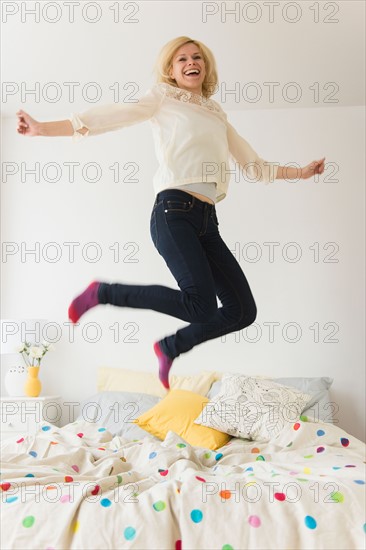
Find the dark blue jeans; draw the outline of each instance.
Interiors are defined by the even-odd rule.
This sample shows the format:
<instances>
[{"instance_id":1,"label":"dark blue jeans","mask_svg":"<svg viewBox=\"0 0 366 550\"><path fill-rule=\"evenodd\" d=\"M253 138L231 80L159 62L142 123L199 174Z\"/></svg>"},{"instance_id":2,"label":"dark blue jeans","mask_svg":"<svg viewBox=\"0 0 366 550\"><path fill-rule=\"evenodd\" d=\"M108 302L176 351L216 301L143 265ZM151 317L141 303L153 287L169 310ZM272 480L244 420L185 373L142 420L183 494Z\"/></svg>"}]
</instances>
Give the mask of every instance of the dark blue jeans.
<instances>
[{"instance_id":1,"label":"dark blue jeans","mask_svg":"<svg viewBox=\"0 0 366 550\"><path fill-rule=\"evenodd\" d=\"M157 194L151 215L150 232L154 245L175 278L180 290L160 285L136 285L112 283L101 283L98 296L100 303L124 307L151 309L180 319L191 324L159 341L164 353L173 359L201 343L249 326L256 319L257 309L249 284L239 264L221 237L218 229L219 223L214 205L201 200L181 190L167 189ZM216 295L223 306L218 308Z\"/></svg>"}]
</instances>

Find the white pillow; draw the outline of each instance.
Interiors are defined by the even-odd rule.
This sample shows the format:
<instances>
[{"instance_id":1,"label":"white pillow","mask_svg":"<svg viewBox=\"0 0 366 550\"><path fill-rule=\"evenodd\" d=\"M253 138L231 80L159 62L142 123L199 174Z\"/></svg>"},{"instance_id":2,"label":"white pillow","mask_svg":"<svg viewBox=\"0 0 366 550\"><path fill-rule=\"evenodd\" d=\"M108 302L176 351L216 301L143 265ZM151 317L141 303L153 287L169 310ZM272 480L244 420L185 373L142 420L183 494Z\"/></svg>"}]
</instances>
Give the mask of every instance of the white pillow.
<instances>
[{"instance_id":1,"label":"white pillow","mask_svg":"<svg viewBox=\"0 0 366 550\"><path fill-rule=\"evenodd\" d=\"M99 392L89 397L82 402L79 414L76 420L97 424L107 430L114 436L120 436L128 440L139 439L143 439L148 433L132 421L156 405L161 399L160 397L142 393L138 393L114 391L106 391L104 392Z\"/></svg>"},{"instance_id":2,"label":"white pillow","mask_svg":"<svg viewBox=\"0 0 366 550\"><path fill-rule=\"evenodd\" d=\"M221 389L217 395L213 397L196 419L195 423L221 431L233 436L251 440L268 441L280 432L287 422L294 422L300 415L312 397L294 388L277 383L273 380L228 373L223 376Z\"/></svg>"},{"instance_id":3,"label":"white pillow","mask_svg":"<svg viewBox=\"0 0 366 550\"><path fill-rule=\"evenodd\" d=\"M108 367L99 367L97 374L97 391L119 391L150 394L162 398L166 396L169 390L165 389L158 377L158 369L154 372L148 372L131 369ZM170 374L169 378L170 384L170 389L182 389L195 392L201 395L206 396L211 386L215 379L215 372L208 371L204 371L195 375L183 375Z\"/></svg>"}]
</instances>

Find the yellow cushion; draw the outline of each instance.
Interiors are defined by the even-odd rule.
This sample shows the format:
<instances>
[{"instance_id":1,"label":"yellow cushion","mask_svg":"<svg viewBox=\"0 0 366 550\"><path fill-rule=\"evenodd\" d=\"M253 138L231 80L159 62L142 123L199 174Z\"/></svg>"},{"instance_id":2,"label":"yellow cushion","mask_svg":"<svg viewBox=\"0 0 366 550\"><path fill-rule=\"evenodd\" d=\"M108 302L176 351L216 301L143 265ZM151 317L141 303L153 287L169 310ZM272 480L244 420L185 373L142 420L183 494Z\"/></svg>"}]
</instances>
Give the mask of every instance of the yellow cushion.
<instances>
[{"instance_id":1,"label":"yellow cushion","mask_svg":"<svg viewBox=\"0 0 366 550\"><path fill-rule=\"evenodd\" d=\"M168 394L169 390L166 390L160 381L157 372L158 368L156 364L156 372L148 372L129 369L106 367L99 367L97 375L97 391L115 391L138 392L157 396L162 398ZM215 372L204 371L204 372L191 376L179 376L171 373L169 377L170 385L170 389L183 389L197 393L204 396L208 393L212 384L215 380Z\"/></svg>"},{"instance_id":2,"label":"yellow cushion","mask_svg":"<svg viewBox=\"0 0 366 550\"><path fill-rule=\"evenodd\" d=\"M212 428L208 428L194 423L194 420L199 416L203 409L209 401L206 397L190 391L177 389L173 389L160 402L133 421L143 429L160 439L164 440L169 430L176 433L191 445L215 450L225 445L232 438L227 434L219 431Z\"/></svg>"}]
</instances>

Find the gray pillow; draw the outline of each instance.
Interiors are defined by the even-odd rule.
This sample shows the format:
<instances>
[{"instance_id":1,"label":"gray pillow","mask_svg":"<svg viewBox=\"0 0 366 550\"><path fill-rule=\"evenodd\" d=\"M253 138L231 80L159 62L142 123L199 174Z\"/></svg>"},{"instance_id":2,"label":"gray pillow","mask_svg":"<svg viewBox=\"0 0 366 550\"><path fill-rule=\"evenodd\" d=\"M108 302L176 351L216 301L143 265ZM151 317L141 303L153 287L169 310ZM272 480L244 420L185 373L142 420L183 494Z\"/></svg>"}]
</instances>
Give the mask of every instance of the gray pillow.
<instances>
[{"instance_id":1,"label":"gray pillow","mask_svg":"<svg viewBox=\"0 0 366 550\"><path fill-rule=\"evenodd\" d=\"M132 421L158 403L162 398L148 394L128 392L112 391L99 392L88 398L81 403L80 414L76 419L96 423L110 432L113 436L117 435L129 440L142 439L149 434Z\"/></svg>"},{"instance_id":2,"label":"gray pillow","mask_svg":"<svg viewBox=\"0 0 366 550\"><path fill-rule=\"evenodd\" d=\"M315 417L325 422L334 423L332 411L336 410L336 404L331 402L329 390L334 380L333 378L327 377L311 377L307 378L299 377L291 377L287 378L273 378L271 379L277 383L293 387L312 396L311 400L308 404L306 409L302 413L303 416ZM218 394L221 387L221 380L217 380L211 387L207 395L208 399L211 399Z\"/></svg>"}]
</instances>

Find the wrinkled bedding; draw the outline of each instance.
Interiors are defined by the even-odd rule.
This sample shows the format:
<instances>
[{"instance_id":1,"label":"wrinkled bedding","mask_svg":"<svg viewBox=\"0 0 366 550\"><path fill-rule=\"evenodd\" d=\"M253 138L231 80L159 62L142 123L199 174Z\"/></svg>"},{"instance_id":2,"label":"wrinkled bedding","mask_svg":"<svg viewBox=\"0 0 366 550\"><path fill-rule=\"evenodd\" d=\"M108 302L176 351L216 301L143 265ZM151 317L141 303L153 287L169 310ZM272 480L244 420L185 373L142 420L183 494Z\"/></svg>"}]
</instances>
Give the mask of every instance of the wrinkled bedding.
<instances>
[{"instance_id":1,"label":"wrinkled bedding","mask_svg":"<svg viewBox=\"0 0 366 550\"><path fill-rule=\"evenodd\" d=\"M129 441L119 436L114 436L102 426L80 420L60 428L44 422L37 435L1 442L1 501L2 513L1 548L6 549L139 549L164 550L321 549L364 549L365 542L365 444L336 426L322 421L299 421L288 424L273 441L260 443L234 438L226 445L217 451L191 446L171 430L163 442L148 434L141 440Z\"/></svg>"}]
</instances>

